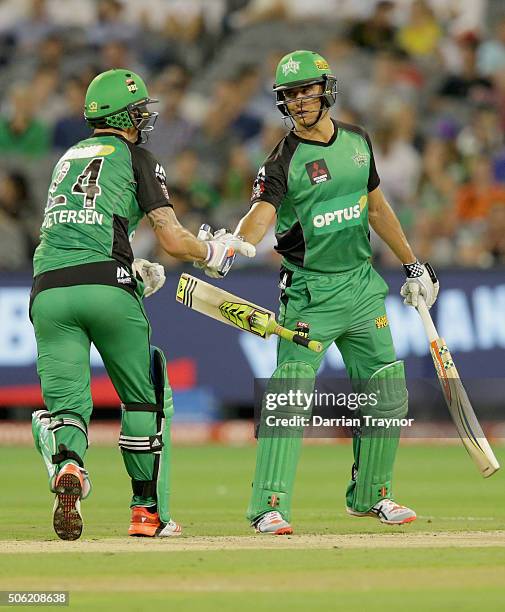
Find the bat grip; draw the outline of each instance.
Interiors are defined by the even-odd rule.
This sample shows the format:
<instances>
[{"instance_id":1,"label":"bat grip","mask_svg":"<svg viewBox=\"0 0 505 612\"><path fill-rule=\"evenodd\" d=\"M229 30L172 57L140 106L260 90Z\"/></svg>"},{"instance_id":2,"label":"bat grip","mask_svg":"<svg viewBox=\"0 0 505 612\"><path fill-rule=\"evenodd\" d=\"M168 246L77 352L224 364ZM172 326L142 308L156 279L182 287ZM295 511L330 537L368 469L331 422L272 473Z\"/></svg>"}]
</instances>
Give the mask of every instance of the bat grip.
<instances>
[{"instance_id":1,"label":"bat grip","mask_svg":"<svg viewBox=\"0 0 505 612\"><path fill-rule=\"evenodd\" d=\"M285 328L278 324L272 332L286 340L291 341L301 346L303 346L315 352L322 352L322 345L319 341L312 340Z\"/></svg>"},{"instance_id":2,"label":"bat grip","mask_svg":"<svg viewBox=\"0 0 505 612\"><path fill-rule=\"evenodd\" d=\"M439 336L438 332L436 329L431 316L429 310L423 297L420 294L418 297L418 303L417 310L420 316L427 335L429 342L435 341Z\"/></svg>"}]
</instances>

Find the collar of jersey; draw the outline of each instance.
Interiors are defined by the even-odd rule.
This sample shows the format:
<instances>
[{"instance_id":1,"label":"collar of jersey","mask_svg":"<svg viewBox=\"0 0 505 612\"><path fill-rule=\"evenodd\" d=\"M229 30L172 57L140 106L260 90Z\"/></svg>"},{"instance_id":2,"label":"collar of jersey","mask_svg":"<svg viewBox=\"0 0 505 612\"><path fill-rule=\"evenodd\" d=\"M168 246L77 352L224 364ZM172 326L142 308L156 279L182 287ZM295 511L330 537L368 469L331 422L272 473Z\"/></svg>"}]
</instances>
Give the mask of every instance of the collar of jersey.
<instances>
[{"instance_id":1,"label":"collar of jersey","mask_svg":"<svg viewBox=\"0 0 505 612\"><path fill-rule=\"evenodd\" d=\"M331 119L334 127L334 130L333 134L328 142L324 142L320 141L305 139L298 136L292 131L290 133L291 136L298 141L306 144L325 147L331 146L335 141L337 137L338 133L338 127L334 119Z\"/></svg>"},{"instance_id":2,"label":"collar of jersey","mask_svg":"<svg viewBox=\"0 0 505 612\"><path fill-rule=\"evenodd\" d=\"M127 143L129 143L129 141L121 135L113 132L99 132L101 133L91 135L90 138L97 138L105 136L111 136L116 137L122 140Z\"/></svg>"}]
</instances>

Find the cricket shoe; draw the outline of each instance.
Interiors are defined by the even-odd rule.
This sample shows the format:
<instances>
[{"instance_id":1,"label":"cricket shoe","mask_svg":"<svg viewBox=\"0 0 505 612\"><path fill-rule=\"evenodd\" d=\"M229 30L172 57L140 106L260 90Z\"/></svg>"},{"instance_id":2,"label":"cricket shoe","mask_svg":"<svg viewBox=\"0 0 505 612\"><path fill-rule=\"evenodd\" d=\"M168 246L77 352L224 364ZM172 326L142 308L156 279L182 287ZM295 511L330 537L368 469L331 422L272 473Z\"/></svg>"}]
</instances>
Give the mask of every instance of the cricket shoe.
<instances>
[{"instance_id":1,"label":"cricket shoe","mask_svg":"<svg viewBox=\"0 0 505 612\"><path fill-rule=\"evenodd\" d=\"M167 523L161 523L157 512L150 512L146 507L138 506L132 508L132 513L130 526L128 532L129 536L146 537L168 537L181 535L183 529L175 521L171 520Z\"/></svg>"},{"instance_id":2,"label":"cricket shoe","mask_svg":"<svg viewBox=\"0 0 505 612\"><path fill-rule=\"evenodd\" d=\"M260 533L276 535L289 535L293 533L293 529L290 524L286 521L278 511L270 511L260 516L256 521L252 523L252 527L255 529L256 533Z\"/></svg>"},{"instance_id":3,"label":"cricket shoe","mask_svg":"<svg viewBox=\"0 0 505 612\"><path fill-rule=\"evenodd\" d=\"M378 502L367 512L359 512L347 507L347 513L352 516L361 517L371 516L379 519L382 523L390 525L399 525L408 523L413 521L416 519L416 515L415 511L405 506L396 503L390 499L383 499Z\"/></svg>"},{"instance_id":4,"label":"cricket shoe","mask_svg":"<svg viewBox=\"0 0 505 612\"><path fill-rule=\"evenodd\" d=\"M61 540L77 540L81 535L83 527L83 523L80 508L80 501L83 492L84 478L82 471L78 466L72 463L67 463L63 467L57 474L54 488L56 495L53 511L53 526L56 533Z\"/></svg>"}]
</instances>

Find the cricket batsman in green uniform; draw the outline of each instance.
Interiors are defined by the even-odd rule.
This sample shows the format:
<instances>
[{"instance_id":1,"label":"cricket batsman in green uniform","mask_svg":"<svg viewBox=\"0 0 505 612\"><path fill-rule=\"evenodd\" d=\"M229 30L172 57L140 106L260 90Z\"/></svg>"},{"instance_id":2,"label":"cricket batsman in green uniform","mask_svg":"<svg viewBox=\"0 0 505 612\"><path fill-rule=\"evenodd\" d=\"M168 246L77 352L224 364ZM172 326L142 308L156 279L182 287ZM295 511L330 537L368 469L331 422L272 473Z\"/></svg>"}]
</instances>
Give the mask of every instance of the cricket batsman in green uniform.
<instances>
[{"instance_id":1,"label":"cricket batsman in green uniform","mask_svg":"<svg viewBox=\"0 0 505 612\"><path fill-rule=\"evenodd\" d=\"M277 250L282 256L280 310L279 322L286 327L308 332L323 343L323 353L313 353L306 348L281 339L278 344L277 365L272 381L312 387L323 356L333 342L340 351L353 386L370 393L378 393L379 402L361 409L361 416L403 418L407 413L407 395L403 362L396 358L384 302L389 287L372 266L369 224L403 264L407 279L401 291L407 304L415 307L421 294L430 308L438 295L438 282L430 265L419 263L411 250L397 218L381 192L370 138L362 128L330 119L329 110L336 100L336 80L324 58L312 51L295 51L282 58L277 68L274 88L278 109L293 128L274 149L259 171L254 185L250 211L240 221L237 231L248 242L257 245L275 218ZM262 419L259 427L256 469L247 517L258 533L292 534L290 522L292 493L303 436L295 426L287 436L284 428L267 427ZM391 478L401 429L368 426L355 433L353 443L354 463L346 494L347 513L357 517L372 516L387 524L407 523L417 518L414 510L394 502ZM276 416L307 415L296 404L276 410Z\"/></svg>"},{"instance_id":2,"label":"cricket batsman in green uniform","mask_svg":"<svg viewBox=\"0 0 505 612\"><path fill-rule=\"evenodd\" d=\"M165 280L163 266L140 259L134 260L130 240L140 219L146 214L161 247L176 258L206 266L209 276L223 277L232 265L236 251L253 257L255 248L227 232L205 241L197 238L178 222L167 192L164 169L143 146L158 114L148 109L153 102L141 77L126 69L113 69L96 76L87 89L84 114L94 134L73 146L62 156L54 168L41 233L41 241L34 255L34 279L29 308L37 340L37 367L46 409L33 413L32 426L35 444L48 470L50 488L56 495L53 516L54 529L61 539L74 540L80 537L83 525L79 501L89 495L92 486L84 463L88 442L88 426L92 410L90 387L90 343L97 347L121 402L121 428L119 444L132 487L130 536L172 536L181 534L181 527L172 520L169 501L170 425L174 407L163 352L150 344L150 326L141 300L161 288Z\"/></svg>"}]
</instances>

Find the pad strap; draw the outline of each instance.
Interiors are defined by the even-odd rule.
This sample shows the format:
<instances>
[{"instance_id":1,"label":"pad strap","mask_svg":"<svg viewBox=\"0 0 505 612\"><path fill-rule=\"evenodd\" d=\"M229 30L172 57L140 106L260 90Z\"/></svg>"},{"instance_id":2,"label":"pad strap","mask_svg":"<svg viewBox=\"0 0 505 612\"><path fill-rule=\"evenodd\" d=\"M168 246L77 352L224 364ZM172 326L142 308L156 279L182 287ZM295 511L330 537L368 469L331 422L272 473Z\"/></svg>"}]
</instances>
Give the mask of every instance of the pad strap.
<instances>
[{"instance_id":1,"label":"pad strap","mask_svg":"<svg viewBox=\"0 0 505 612\"><path fill-rule=\"evenodd\" d=\"M147 498L152 497L156 497L157 480L139 480L131 479L133 494L139 496Z\"/></svg>"},{"instance_id":2,"label":"pad strap","mask_svg":"<svg viewBox=\"0 0 505 612\"><path fill-rule=\"evenodd\" d=\"M47 429L54 432L64 427L74 427L80 430L84 435L86 439L86 447L89 446L87 430L86 426L79 420L65 417L58 419L52 418L50 423L47 427Z\"/></svg>"},{"instance_id":3,"label":"pad strap","mask_svg":"<svg viewBox=\"0 0 505 612\"><path fill-rule=\"evenodd\" d=\"M130 436L124 435L121 431L119 438L119 447L134 453L147 453L160 454L164 444L162 440L162 432L160 431L152 436Z\"/></svg>"},{"instance_id":4,"label":"pad strap","mask_svg":"<svg viewBox=\"0 0 505 612\"><path fill-rule=\"evenodd\" d=\"M163 406L160 404L142 403L134 402L129 403L122 403L120 407L126 411L137 412L163 412Z\"/></svg>"},{"instance_id":5,"label":"pad strap","mask_svg":"<svg viewBox=\"0 0 505 612\"><path fill-rule=\"evenodd\" d=\"M75 452L71 450L68 450L64 444L59 444L58 449L58 453L52 455L51 459L53 464L58 464L66 460L72 459L76 461L80 468L84 468L83 462L80 456Z\"/></svg>"}]
</instances>

